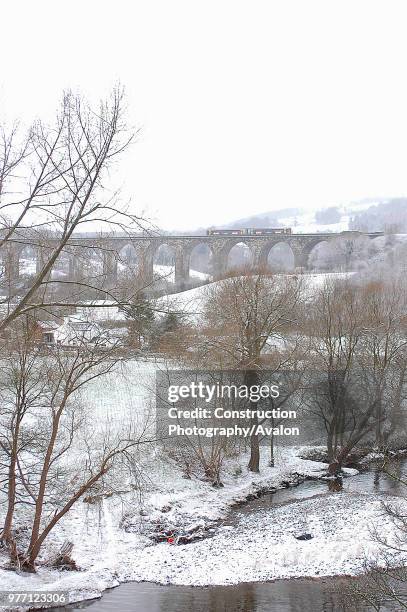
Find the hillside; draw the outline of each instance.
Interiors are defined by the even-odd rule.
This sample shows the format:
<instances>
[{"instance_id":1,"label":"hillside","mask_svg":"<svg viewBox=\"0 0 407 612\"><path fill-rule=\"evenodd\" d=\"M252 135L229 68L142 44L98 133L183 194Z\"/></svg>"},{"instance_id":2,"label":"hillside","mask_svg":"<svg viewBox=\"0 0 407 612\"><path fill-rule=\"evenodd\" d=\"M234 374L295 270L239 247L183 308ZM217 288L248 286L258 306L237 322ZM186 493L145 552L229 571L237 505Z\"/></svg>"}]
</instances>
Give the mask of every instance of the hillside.
<instances>
[{"instance_id":1,"label":"hillside","mask_svg":"<svg viewBox=\"0 0 407 612\"><path fill-rule=\"evenodd\" d=\"M300 207L282 209L260 213L232 221L222 227L233 229L245 227L259 228L264 227L292 227L296 233L338 232L353 229L361 231L393 231L397 233L407 232L407 199L399 198L379 199L368 199L343 205L333 206L307 211Z\"/></svg>"}]
</instances>

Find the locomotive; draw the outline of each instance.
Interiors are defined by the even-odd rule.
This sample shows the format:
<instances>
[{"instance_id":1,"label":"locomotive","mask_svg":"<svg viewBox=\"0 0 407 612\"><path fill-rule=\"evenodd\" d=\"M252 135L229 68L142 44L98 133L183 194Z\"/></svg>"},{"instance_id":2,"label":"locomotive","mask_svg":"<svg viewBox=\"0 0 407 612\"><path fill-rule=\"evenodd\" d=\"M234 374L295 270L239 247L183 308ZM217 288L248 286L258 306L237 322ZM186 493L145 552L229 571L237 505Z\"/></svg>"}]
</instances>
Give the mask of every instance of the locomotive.
<instances>
[{"instance_id":1,"label":"locomotive","mask_svg":"<svg viewBox=\"0 0 407 612\"><path fill-rule=\"evenodd\" d=\"M286 235L292 234L292 228L246 228L242 229L207 229L207 236L223 236L221 235L230 236L264 236L268 235L281 234Z\"/></svg>"}]
</instances>

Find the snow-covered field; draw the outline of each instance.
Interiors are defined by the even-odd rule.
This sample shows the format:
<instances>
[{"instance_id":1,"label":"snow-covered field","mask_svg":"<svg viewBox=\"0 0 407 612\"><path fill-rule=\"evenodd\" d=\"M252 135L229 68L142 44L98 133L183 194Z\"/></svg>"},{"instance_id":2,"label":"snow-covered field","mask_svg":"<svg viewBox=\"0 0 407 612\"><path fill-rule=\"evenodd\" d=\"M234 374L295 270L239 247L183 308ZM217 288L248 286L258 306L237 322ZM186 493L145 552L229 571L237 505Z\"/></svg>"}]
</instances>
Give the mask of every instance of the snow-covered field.
<instances>
[{"instance_id":1,"label":"snow-covered field","mask_svg":"<svg viewBox=\"0 0 407 612\"><path fill-rule=\"evenodd\" d=\"M218 283L222 283L222 281L215 281L215 282L178 293L173 294L164 297L159 300L159 304L165 309L172 309L192 315L198 320L200 314L203 310L206 297L208 292ZM322 287L326 280L344 279L354 274L351 272L333 272L331 273L316 273L302 274L301 277L306 292L312 295L312 292Z\"/></svg>"},{"instance_id":2,"label":"snow-covered field","mask_svg":"<svg viewBox=\"0 0 407 612\"><path fill-rule=\"evenodd\" d=\"M370 201L366 202L354 202L344 206L339 206L333 205L340 211L340 220L335 223L325 224L317 223L315 217L315 211L308 211L302 210L296 215L279 219L279 223L287 227L292 227L294 233L317 233L324 232L335 233L345 231L349 229L349 223L351 218L355 213L360 212L379 202Z\"/></svg>"},{"instance_id":3,"label":"snow-covered field","mask_svg":"<svg viewBox=\"0 0 407 612\"><path fill-rule=\"evenodd\" d=\"M278 221L285 227L291 227L295 234L302 233L337 233L348 230L349 224L349 218L347 214L343 214L339 222L325 225L316 223L315 221L314 212L305 213L298 216L282 218Z\"/></svg>"},{"instance_id":4,"label":"snow-covered field","mask_svg":"<svg viewBox=\"0 0 407 612\"><path fill-rule=\"evenodd\" d=\"M184 291L165 296L157 300L157 307L165 311L175 310L198 318L203 309L205 299L209 288L223 281L216 281L209 285L207 284ZM110 322L119 321L125 321L125 314L112 302L100 300L91 302L92 306L88 308L80 307L76 309L77 316L93 321L106 321ZM326 280L343 279L354 273L331 272L333 273L316 273L302 274L301 277L308 291L312 293L312 291L322 287Z\"/></svg>"}]
</instances>

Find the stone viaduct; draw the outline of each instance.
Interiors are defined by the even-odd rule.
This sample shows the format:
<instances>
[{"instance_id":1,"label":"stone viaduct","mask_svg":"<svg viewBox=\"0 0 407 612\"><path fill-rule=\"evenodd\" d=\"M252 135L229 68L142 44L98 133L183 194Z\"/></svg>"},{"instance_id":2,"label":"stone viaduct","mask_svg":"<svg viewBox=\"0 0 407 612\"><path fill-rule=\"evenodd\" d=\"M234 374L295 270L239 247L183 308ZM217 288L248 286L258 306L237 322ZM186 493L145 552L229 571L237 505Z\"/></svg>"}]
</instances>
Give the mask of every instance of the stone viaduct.
<instances>
[{"instance_id":1,"label":"stone viaduct","mask_svg":"<svg viewBox=\"0 0 407 612\"><path fill-rule=\"evenodd\" d=\"M347 231L339 233L295 234L278 234L262 236L202 235L182 235L178 236L161 234L124 236L109 235L90 237L86 235L74 234L68 245L69 268L68 279L74 280L80 277L84 253L92 251L100 253L103 264L103 274L113 283L117 280L118 264L121 258L120 253L124 247L131 245L142 268L145 280L153 280L154 257L161 245L166 245L173 249L175 264L175 283L184 284L189 282L190 260L192 251L199 245L207 245L211 253L211 263L213 278L220 278L227 270L229 252L235 245L243 243L250 249L253 267L265 266L270 251L276 244L285 243L290 247L294 258L294 268L299 269L307 269L310 252L319 243L336 239L353 240L361 235L374 239L384 233L365 233L354 231ZM41 244L28 238L22 238L7 245L7 256L3 255L3 262L10 279L18 280L21 274L20 267L20 259L25 248L30 245L36 251L36 266L38 271L48 252L57 244L56 239L51 237Z\"/></svg>"}]
</instances>

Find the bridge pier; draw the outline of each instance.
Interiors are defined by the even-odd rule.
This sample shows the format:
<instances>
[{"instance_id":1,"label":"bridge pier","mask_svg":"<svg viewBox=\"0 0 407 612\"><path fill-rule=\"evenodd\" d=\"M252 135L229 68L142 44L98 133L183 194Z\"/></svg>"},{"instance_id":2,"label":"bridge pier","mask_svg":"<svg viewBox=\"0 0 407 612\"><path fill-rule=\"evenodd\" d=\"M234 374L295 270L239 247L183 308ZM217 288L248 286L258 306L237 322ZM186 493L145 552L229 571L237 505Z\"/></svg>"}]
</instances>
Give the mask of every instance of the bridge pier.
<instances>
[{"instance_id":1,"label":"bridge pier","mask_svg":"<svg viewBox=\"0 0 407 612\"><path fill-rule=\"evenodd\" d=\"M252 266L254 270L261 270L267 268L267 259L268 251L265 257L264 249L262 244L251 244L250 248L252 255Z\"/></svg>"},{"instance_id":2,"label":"bridge pier","mask_svg":"<svg viewBox=\"0 0 407 612\"><path fill-rule=\"evenodd\" d=\"M108 284L112 284L117 282L118 260L118 254L113 251L109 250L103 252L103 265L102 272L108 283Z\"/></svg>"},{"instance_id":3,"label":"bridge pier","mask_svg":"<svg viewBox=\"0 0 407 612\"><path fill-rule=\"evenodd\" d=\"M153 284L154 278L154 256L150 245L147 249L137 251L137 256L139 263L139 271L143 286L149 287Z\"/></svg>"},{"instance_id":4,"label":"bridge pier","mask_svg":"<svg viewBox=\"0 0 407 612\"><path fill-rule=\"evenodd\" d=\"M79 257L72 254L69 258L68 281L77 281L83 278L83 274L82 263Z\"/></svg>"},{"instance_id":5,"label":"bridge pier","mask_svg":"<svg viewBox=\"0 0 407 612\"><path fill-rule=\"evenodd\" d=\"M18 280L19 276L19 250L13 245L7 245L4 251L4 261L3 259L4 266L5 276L8 282Z\"/></svg>"},{"instance_id":6,"label":"bridge pier","mask_svg":"<svg viewBox=\"0 0 407 612\"><path fill-rule=\"evenodd\" d=\"M223 248L219 249L213 248L212 267L212 272L214 281L215 280L222 278L225 274L227 270L227 255L225 258Z\"/></svg>"},{"instance_id":7,"label":"bridge pier","mask_svg":"<svg viewBox=\"0 0 407 612\"><path fill-rule=\"evenodd\" d=\"M301 269L305 270L308 269L308 263L309 255L312 249L316 245L313 243L309 243L309 241L300 238L296 238L289 241L288 242L294 256L294 269L297 270Z\"/></svg>"},{"instance_id":8,"label":"bridge pier","mask_svg":"<svg viewBox=\"0 0 407 612\"><path fill-rule=\"evenodd\" d=\"M36 250L36 274L39 274L42 270L43 269L46 262L46 256L43 248L39 246Z\"/></svg>"},{"instance_id":9,"label":"bridge pier","mask_svg":"<svg viewBox=\"0 0 407 612\"><path fill-rule=\"evenodd\" d=\"M298 250L294 250L293 248L294 260L294 269L296 270L301 269L305 269L305 271L308 267L308 263L309 253L304 249Z\"/></svg>"},{"instance_id":10,"label":"bridge pier","mask_svg":"<svg viewBox=\"0 0 407 612\"><path fill-rule=\"evenodd\" d=\"M174 280L176 285L180 287L189 283L189 258L182 248L177 248L175 254L175 276Z\"/></svg>"}]
</instances>

